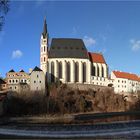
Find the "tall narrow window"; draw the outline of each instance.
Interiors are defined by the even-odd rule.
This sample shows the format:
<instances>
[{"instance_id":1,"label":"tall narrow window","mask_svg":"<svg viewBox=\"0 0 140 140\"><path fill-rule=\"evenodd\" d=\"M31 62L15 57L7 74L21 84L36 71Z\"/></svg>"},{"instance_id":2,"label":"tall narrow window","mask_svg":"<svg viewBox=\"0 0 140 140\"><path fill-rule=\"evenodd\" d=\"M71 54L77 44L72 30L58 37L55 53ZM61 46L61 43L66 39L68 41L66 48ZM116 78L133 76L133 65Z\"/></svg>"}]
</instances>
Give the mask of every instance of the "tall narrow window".
<instances>
[{"instance_id":1,"label":"tall narrow window","mask_svg":"<svg viewBox=\"0 0 140 140\"><path fill-rule=\"evenodd\" d=\"M86 63L84 63L82 64L83 68L83 82L86 82Z\"/></svg>"},{"instance_id":2,"label":"tall narrow window","mask_svg":"<svg viewBox=\"0 0 140 140\"><path fill-rule=\"evenodd\" d=\"M66 81L69 82L70 82L70 62L67 62L66 65L66 72L67 70Z\"/></svg>"},{"instance_id":3,"label":"tall narrow window","mask_svg":"<svg viewBox=\"0 0 140 140\"><path fill-rule=\"evenodd\" d=\"M59 62L58 65L58 78L60 78L61 80L62 76L62 62Z\"/></svg>"},{"instance_id":4,"label":"tall narrow window","mask_svg":"<svg viewBox=\"0 0 140 140\"><path fill-rule=\"evenodd\" d=\"M102 65L102 77L104 77L104 69Z\"/></svg>"},{"instance_id":5,"label":"tall narrow window","mask_svg":"<svg viewBox=\"0 0 140 140\"><path fill-rule=\"evenodd\" d=\"M75 64L75 82L79 82L79 65L77 61Z\"/></svg>"},{"instance_id":6,"label":"tall narrow window","mask_svg":"<svg viewBox=\"0 0 140 140\"><path fill-rule=\"evenodd\" d=\"M44 47L44 53L45 51L45 45Z\"/></svg>"},{"instance_id":7,"label":"tall narrow window","mask_svg":"<svg viewBox=\"0 0 140 140\"><path fill-rule=\"evenodd\" d=\"M54 62L51 62L51 82L54 82L55 81L54 76Z\"/></svg>"},{"instance_id":8,"label":"tall narrow window","mask_svg":"<svg viewBox=\"0 0 140 140\"><path fill-rule=\"evenodd\" d=\"M46 59L44 56L44 61L45 63Z\"/></svg>"},{"instance_id":9,"label":"tall narrow window","mask_svg":"<svg viewBox=\"0 0 140 140\"><path fill-rule=\"evenodd\" d=\"M95 76L95 67L92 63L91 70L91 75L94 76Z\"/></svg>"},{"instance_id":10,"label":"tall narrow window","mask_svg":"<svg viewBox=\"0 0 140 140\"><path fill-rule=\"evenodd\" d=\"M97 75L99 78L99 66L97 64Z\"/></svg>"}]
</instances>

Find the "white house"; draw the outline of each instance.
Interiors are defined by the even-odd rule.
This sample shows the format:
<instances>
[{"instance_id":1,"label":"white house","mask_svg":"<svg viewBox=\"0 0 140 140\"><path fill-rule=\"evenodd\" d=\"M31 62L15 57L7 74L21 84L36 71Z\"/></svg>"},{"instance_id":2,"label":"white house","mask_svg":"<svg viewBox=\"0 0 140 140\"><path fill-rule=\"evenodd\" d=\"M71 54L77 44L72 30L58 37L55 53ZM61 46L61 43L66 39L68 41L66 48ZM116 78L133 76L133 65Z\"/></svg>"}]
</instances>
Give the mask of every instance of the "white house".
<instances>
[{"instance_id":1,"label":"white house","mask_svg":"<svg viewBox=\"0 0 140 140\"><path fill-rule=\"evenodd\" d=\"M111 79L115 80L114 81L113 83L114 91L117 93L125 92L129 93L127 92L133 93L137 93L137 91L140 91L140 77L139 77L135 74L128 73L124 72L116 71L112 71L111 74Z\"/></svg>"},{"instance_id":2,"label":"white house","mask_svg":"<svg viewBox=\"0 0 140 140\"><path fill-rule=\"evenodd\" d=\"M40 68L36 67L35 67L31 73L30 76L30 90L33 91L41 91L45 92L46 87L45 84L45 74L44 73Z\"/></svg>"}]
</instances>

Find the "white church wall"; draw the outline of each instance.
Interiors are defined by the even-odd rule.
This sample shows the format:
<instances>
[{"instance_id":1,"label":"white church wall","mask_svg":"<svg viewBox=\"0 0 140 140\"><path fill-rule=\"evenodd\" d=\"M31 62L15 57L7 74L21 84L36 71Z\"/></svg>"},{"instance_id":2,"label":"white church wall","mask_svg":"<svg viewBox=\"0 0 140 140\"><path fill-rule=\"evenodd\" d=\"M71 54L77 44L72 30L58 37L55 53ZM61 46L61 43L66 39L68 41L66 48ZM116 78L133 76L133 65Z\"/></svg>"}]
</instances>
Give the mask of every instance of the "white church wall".
<instances>
[{"instance_id":1,"label":"white church wall","mask_svg":"<svg viewBox=\"0 0 140 140\"><path fill-rule=\"evenodd\" d=\"M54 74L55 73L54 75L57 79L58 77L57 71L56 66L57 68L56 64L58 64L55 62L62 62L62 79L59 79L64 83L66 83L66 62L69 62L70 64L70 83L76 82L73 80L75 80L75 76L74 63L76 63L76 61L79 65L79 79L78 83L82 83L83 81L82 67L82 63L86 63L86 83L90 83L90 76L91 78L90 73L91 73L90 68L91 70L90 65L90 61L88 59L84 59L68 58L49 58L48 61L49 65L48 72L48 82L52 81L51 80L50 76L51 70L51 63L54 62L54 72L55 70Z\"/></svg>"}]
</instances>

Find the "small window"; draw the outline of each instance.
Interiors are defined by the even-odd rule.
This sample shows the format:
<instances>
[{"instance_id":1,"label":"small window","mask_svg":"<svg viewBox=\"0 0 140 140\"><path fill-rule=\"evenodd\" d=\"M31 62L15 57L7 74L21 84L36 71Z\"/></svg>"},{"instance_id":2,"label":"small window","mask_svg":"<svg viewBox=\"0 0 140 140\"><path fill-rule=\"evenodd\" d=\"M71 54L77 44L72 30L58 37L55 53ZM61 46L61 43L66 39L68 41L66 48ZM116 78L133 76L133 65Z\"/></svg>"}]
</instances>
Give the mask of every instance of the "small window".
<instances>
[{"instance_id":1,"label":"small window","mask_svg":"<svg viewBox=\"0 0 140 140\"><path fill-rule=\"evenodd\" d=\"M39 76L40 75L37 75L37 79Z\"/></svg>"},{"instance_id":2,"label":"small window","mask_svg":"<svg viewBox=\"0 0 140 140\"><path fill-rule=\"evenodd\" d=\"M120 80L117 81L120 82Z\"/></svg>"},{"instance_id":3,"label":"small window","mask_svg":"<svg viewBox=\"0 0 140 140\"><path fill-rule=\"evenodd\" d=\"M36 83L36 81L33 82Z\"/></svg>"},{"instance_id":4,"label":"small window","mask_svg":"<svg viewBox=\"0 0 140 140\"><path fill-rule=\"evenodd\" d=\"M16 85L15 88L16 90Z\"/></svg>"},{"instance_id":5,"label":"small window","mask_svg":"<svg viewBox=\"0 0 140 140\"><path fill-rule=\"evenodd\" d=\"M40 82L41 84L41 81Z\"/></svg>"},{"instance_id":6,"label":"small window","mask_svg":"<svg viewBox=\"0 0 140 140\"><path fill-rule=\"evenodd\" d=\"M13 82L14 84L14 79Z\"/></svg>"}]
</instances>

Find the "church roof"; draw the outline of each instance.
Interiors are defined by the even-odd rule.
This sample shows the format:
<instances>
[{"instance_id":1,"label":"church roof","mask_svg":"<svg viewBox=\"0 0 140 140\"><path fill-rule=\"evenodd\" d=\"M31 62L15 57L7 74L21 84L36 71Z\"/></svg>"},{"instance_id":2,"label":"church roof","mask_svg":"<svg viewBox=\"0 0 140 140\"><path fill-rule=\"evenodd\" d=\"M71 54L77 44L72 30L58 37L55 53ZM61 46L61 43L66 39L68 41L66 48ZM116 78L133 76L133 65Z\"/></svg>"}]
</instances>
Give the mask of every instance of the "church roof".
<instances>
[{"instance_id":1,"label":"church roof","mask_svg":"<svg viewBox=\"0 0 140 140\"><path fill-rule=\"evenodd\" d=\"M106 64L105 60L102 54L98 53L94 53L88 52L89 56L91 62L96 63L102 63Z\"/></svg>"},{"instance_id":2,"label":"church roof","mask_svg":"<svg viewBox=\"0 0 140 140\"><path fill-rule=\"evenodd\" d=\"M140 81L140 77L139 77L135 74L127 73L127 72L113 71L114 75L118 78L122 78L135 81Z\"/></svg>"},{"instance_id":3,"label":"church roof","mask_svg":"<svg viewBox=\"0 0 140 140\"><path fill-rule=\"evenodd\" d=\"M82 39L78 39L66 38L53 38L51 44L51 46L49 52L49 58L78 58L89 59L87 50Z\"/></svg>"},{"instance_id":4,"label":"church roof","mask_svg":"<svg viewBox=\"0 0 140 140\"><path fill-rule=\"evenodd\" d=\"M43 71L38 67L37 66L32 70L35 71Z\"/></svg>"}]
</instances>

